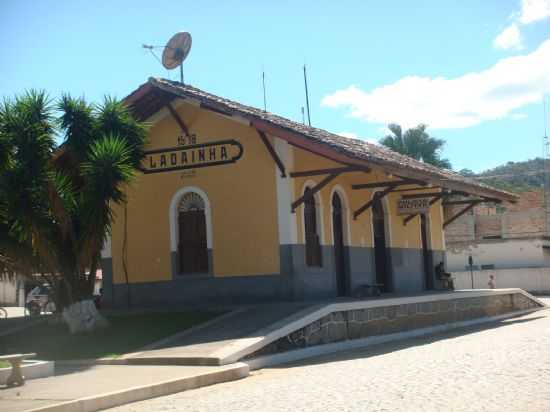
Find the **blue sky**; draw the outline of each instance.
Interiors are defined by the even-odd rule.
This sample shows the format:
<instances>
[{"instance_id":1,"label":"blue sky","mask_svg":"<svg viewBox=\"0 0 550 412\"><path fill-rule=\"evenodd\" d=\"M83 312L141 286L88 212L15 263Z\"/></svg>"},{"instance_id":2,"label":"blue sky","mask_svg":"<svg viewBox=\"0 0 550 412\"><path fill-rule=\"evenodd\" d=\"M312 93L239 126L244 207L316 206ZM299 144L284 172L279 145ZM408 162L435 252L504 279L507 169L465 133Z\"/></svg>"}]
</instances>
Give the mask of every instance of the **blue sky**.
<instances>
[{"instance_id":1,"label":"blue sky","mask_svg":"<svg viewBox=\"0 0 550 412\"><path fill-rule=\"evenodd\" d=\"M450 159L455 169L468 168L479 171L510 161L524 160L541 155L541 139L544 132L542 96L547 95L547 119L550 116L550 0L342 1L279 1L273 2L217 1L39 1L1 0L0 5L0 95L9 97L31 88L46 89L53 98L66 91L99 102L106 93L122 98L152 76L178 78L178 71L168 72L140 45L144 43L162 45L177 31L190 31L193 37L193 47L184 67L186 82L210 92L258 107L262 106L261 71L266 71L268 110L301 121L301 108L304 104L302 65L308 63L312 125L332 131L374 140L383 136L387 122L394 121L409 126L422 122L430 124L430 134L448 141L443 154Z\"/></svg>"}]
</instances>

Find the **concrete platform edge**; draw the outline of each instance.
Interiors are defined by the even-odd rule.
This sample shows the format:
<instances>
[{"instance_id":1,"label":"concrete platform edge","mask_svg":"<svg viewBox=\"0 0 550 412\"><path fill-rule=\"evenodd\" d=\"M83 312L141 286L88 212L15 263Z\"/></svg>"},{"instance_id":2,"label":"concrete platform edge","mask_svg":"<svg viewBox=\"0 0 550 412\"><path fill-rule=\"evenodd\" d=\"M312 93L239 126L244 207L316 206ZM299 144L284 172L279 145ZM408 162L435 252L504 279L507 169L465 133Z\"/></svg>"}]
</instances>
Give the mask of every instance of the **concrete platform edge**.
<instances>
[{"instance_id":1,"label":"concrete platform edge","mask_svg":"<svg viewBox=\"0 0 550 412\"><path fill-rule=\"evenodd\" d=\"M320 306L318 310L311 311L303 317L295 318L281 327L271 331L264 336L259 336L242 339L236 344L221 349L211 355L211 357L220 359L220 364L223 365L234 363L264 346L328 314L333 312L413 303L417 303L475 297L519 293L534 301L543 308L548 307L542 301L521 289L517 288L507 288L505 289L477 289L472 291L468 290L459 290L447 293L440 293L416 296L369 300L359 300L348 302L338 302Z\"/></svg>"},{"instance_id":2,"label":"concrete platform edge","mask_svg":"<svg viewBox=\"0 0 550 412\"><path fill-rule=\"evenodd\" d=\"M92 412L129 403L148 399L215 384L244 378L249 375L250 369L248 365L244 363L236 363L211 372L166 381L153 384L134 387L122 390L69 401L30 410L27 412Z\"/></svg>"},{"instance_id":3,"label":"concrete platform edge","mask_svg":"<svg viewBox=\"0 0 550 412\"><path fill-rule=\"evenodd\" d=\"M494 322L543 310L550 309L544 303L542 307L512 312L501 315L445 324L436 326L391 334L371 337L315 346L246 360L251 370L255 370L263 368L287 363L291 362L354 349L358 349L399 340L403 340L417 337L433 335L455 329L463 328L480 324Z\"/></svg>"}]
</instances>

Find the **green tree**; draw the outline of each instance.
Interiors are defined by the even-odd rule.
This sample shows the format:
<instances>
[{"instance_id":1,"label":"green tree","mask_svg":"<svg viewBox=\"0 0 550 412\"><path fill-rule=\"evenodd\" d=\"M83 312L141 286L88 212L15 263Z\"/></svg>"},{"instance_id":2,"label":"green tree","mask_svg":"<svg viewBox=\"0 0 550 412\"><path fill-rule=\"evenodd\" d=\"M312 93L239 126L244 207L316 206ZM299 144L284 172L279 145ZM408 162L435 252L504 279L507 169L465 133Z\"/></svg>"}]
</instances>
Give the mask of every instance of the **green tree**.
<instances>
[{"instance_id":1,"label":"green tree","mask_svg":"<svg viewBox=\"0 0 550 412\"><path fill-rule=\"evenodd\" d=\"M31 91L12 100L6 100L0 107L0 272L40 274L52 285L58 310L89 299L92 294L101 251L114 217L111 206L125 201L124 186L130 183L144 156L143 149L147 133L145 125L136 121L122 102L106 97L102 105L94 106L81 99L64 95L56 105L43 92ZM61 137L62 145L55 143Z\"/></svg>"},{"instance_id":2,"label":"green tree","mask_svg":"<svg viewBox=\"0 0 550 412\"><path fill-rule=\"evenodd\" d=\"M457 172L461 175L467 177L474 177L477 175L472 170L467 168L464 168Z\"/></svg>"},{"instance_id":3,"label":"green tree","mask_svg":"<svg viewBox=\"0 0 550 412\"><path fill-rule=\"evenodd\" d=\"M442 168L450 169L451 165L448 159L441 158L441 150L445 143L444 140L432 137L426 132L427 126L421 123L417 127L409 129L404 133L400 125L391 123L388 127L392 133L383 138L380 143L389 148L397 152L433 165Z\"/></svg>"}]
</instances>

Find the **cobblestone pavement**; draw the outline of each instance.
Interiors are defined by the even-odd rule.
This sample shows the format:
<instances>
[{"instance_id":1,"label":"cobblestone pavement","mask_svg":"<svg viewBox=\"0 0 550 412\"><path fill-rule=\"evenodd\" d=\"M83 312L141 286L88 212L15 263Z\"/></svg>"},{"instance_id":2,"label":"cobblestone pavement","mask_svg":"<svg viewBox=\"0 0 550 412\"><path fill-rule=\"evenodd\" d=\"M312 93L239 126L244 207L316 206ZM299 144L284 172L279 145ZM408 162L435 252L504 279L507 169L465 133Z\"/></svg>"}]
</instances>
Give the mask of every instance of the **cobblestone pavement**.
<instances>
[{"instance_id":1,"label":"cobblestone pavement","mask_svg":"<svg viewBox=\"0 0 550 412\"><path fill-rule=\"evenodd\" d=\"M361 350L342 353L284 366L257 371L244 380L212 386L114 408L110 412L181 411L268 411L523 411L550 411L550 309L505 321L424 338L414 339Z\"/></svg>"}]
</instances>

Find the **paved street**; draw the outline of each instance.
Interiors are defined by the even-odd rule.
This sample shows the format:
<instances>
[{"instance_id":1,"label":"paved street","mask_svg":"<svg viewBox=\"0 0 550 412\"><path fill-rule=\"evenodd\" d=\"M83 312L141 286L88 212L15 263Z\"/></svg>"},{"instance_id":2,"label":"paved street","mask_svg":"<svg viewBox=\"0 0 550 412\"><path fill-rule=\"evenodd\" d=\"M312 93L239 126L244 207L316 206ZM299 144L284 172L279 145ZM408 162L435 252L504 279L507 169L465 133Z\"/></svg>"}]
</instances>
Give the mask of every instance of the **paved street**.
<instances>
[{"instance_id":1,"label":"paved street","mask_svg":"<svg viewBox=\"0 0 550 412\"><path fill-rule=\"evenodd\" d=\"M246 379L199 389L114 408L110 412L184 411L422 411L550 411L550 309L496 324L488 325L426 338L410 340L357 351L334 355L290 365L258 371Z\"/></svg>"}]
</instances>

